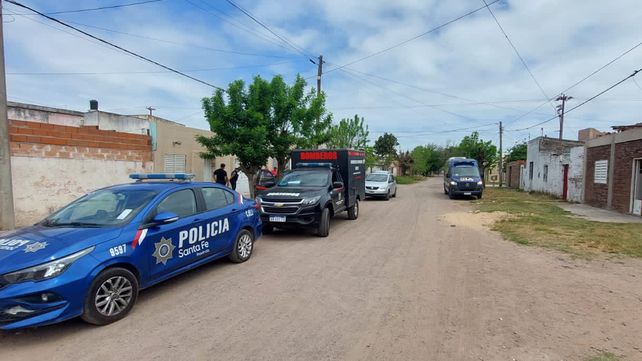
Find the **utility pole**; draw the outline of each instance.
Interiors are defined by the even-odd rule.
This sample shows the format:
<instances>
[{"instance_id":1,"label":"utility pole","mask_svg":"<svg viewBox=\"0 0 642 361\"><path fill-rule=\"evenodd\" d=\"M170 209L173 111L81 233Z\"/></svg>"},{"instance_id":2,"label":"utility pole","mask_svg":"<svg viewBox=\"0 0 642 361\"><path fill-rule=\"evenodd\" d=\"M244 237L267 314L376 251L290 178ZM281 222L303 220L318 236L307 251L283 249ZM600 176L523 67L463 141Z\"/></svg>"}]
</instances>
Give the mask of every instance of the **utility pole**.
<instances>
[{"instance_id":1,"label":"utility pole","mask_svg":"<svg viewBox=\"0 0 642 361\"><path fill-rule=\"evenodd\" d=\"M8 118L5 71L4 54L3 22L0 21L0 229L9 230L15 228L15 220L13 196L11 166L11 158L10 141L8 131L9 126ZM3 2L0 0L0 20L2 15Z\"/></svg>"},{"instance_id":2,"label":"utility pole","mask_svg":"<svg viewBox=\"0 0 642 361\"><path fill-rule=\"evenodd\" d=\"M320 96L321 92L321 78L323 70L323 55L321 55L318 57L318 61L317 63L318 67L317 78L317 96Z\"/></svg>"},{"instance_id":3,"label":"utility pole","mask_svg":"<svg viewBox=\"0 0 642 361\"><path fill-rule=\"evenodd\" d=\"M503 185L503 128L502 121L500 121L499 124L499 177L499 187L501 188Z\"/></svg>"},{"instance_id":4,"label":"utility pole","mask_svg":"<svg viewBox=\"0 0 642 361\"><path fill-rule=\"evenodd\" d=\"M563 92L561 95L556 98L556 101L562 101L561 105L557 106L558 115L560 120L559 139L562 140L563 138L563 125L564 121L565 105L565 101L573 99L573 97L565 95Z\"/></svg>"}]
</instances>

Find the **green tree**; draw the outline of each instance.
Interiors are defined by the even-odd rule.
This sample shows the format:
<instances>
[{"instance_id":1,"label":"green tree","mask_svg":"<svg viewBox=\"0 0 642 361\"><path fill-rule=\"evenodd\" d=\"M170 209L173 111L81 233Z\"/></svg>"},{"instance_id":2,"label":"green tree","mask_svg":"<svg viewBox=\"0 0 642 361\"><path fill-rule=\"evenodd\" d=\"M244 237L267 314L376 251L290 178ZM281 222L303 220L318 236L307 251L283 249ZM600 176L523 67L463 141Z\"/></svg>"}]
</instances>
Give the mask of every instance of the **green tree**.
<instances>
[{"instance_id":1,"label":"green tree","mask_svg":"<svg viewBox=\"0 0 642 361\"><path fill-rule=\"evenodd\" d=\"M496 146L492 144L492 141L485 141L479 138L479 132L474 132L470 135L464 137L458 146L458 149L461 154L466 157L476 159L479 165L481 175L483 180L486 169L489 169L496 165L498 158L498 152Z\"/></svg>"},{"instance_id":2,"label":"green tree","mask_svg":"<svg viewBox=\"0 0 642 361\"><path fill-rule=\"evenodd\" d=\"M397 138L392 134L386 132L377 139L374 144L374 151L377 156L381 166L386 168L390 166L390 163L397 157L397 152L395 147L399 145Z\"/></svg>"},{"instance_id":3,"label":"green tree","mask_svg":"<svg viewBox=\"0 0 642 361\"><path fill-rule=\"evenodd\" d=\"M198 136L197 141L205 147L206 151L201 154L202 158L211 159L223 155L234 154L238 158L241 170L248 176L251 196L254 197L255 176L262 166L266 164L270 151L270 143L268 137L268 128L270 124L270 117L272 109L270 99L271 90L268 82L257 76L247 90L245 84L241 79L230 83L225 95L219 88L211 98L203 98L202 103L203 109L211 131L215 134L211 137Z\"/></svg>"},{"instance_id":4,"label":"green tree","mask_svg":"<svg viewBox=\"0 0 642 361\"><path fill-rule=\"evenodd\" d=\"M332 126L330 130L330 138L327 144L329 148L342 148L363 149L367 146L369 142L368 138L369 134L368 127L363 118L355 114L354 118L342 118L338 124Z\"/></svg>"},{"instance_id":5,"label":"green tree","mask_svg":"<svg viewBox=\"0 0 642 361\"><path fill-rule=\"evenodd\" d=\"M404 151L406 152L400 152L398 155L397 159L399 163L399 165L401 169L401 175L408 175L413 168L414 162L413 158L411 156L409 151Z\"/></svg>"},{"instance_id":6,"label":"green tree","mask_svg":"<svg viewBox=\"0 0 642 361\"><path fill-rule=\"evenodd\" d=\"M413 160L414 171L417 173L425 176L433 174L441 170L445 161L445 149L439 146L433 144L429 144L425 146L418 146L414 148L410 155Z\"/></svg>"},{"instance_id":7,"label":"green tree","mask_svg":"<svg viewBox=\"0 0 642 361\"><path fill-rule=\"evenodd\" d=\"M378 160L378 159L374 151L374 147L368 146L364 148L365 152L365 163L366 169L370 169L370 170L377 164Z\"/></svg>"},{"instance_id":8,"label":"green tree","mask_svg":"<svg viewBox=\"0 0 642 361\"><path fill-rule=\"evenodd\" d=\"M514 146L510 149L508 154L506 157L506 162L510 162L518 160L526 160L527 154L527 144L528 143L524 142Z\"/></svg>"},{"instance_id":9,"label":"green tree","mask_svg":"<svg viewBox=\"0 0 642 361\"><path fill-rule=\"evenodd\" d=\"M271 105L272 109L267 128L270 147L269 155L277 159L279 175L283 173L285 165L289 159L293 147L307 148L316 148L328 140L328 129L332 121L331 114L326 114L324 94L318 97L313 89L305 93L306 82L299 74L291 86L286 84L281 75L276 75L270 83Z\"/></svg>"}]
</instances>

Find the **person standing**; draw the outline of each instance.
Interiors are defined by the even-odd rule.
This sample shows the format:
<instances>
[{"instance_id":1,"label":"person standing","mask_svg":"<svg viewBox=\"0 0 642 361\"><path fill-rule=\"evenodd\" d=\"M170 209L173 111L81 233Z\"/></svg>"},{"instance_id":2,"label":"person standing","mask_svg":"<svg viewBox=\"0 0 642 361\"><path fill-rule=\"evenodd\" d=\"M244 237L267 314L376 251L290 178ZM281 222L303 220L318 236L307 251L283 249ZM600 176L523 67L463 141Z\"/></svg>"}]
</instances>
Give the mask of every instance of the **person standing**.
<instances>
[{"instance_id":1,"label":"person standing","mask_svg":"<svg viewBox=\"0 0 642 361\"><path fill-rule=\"evenodd\" d=\"M216 183L226 186L228 183L228 178L227 173L225 170L225 164L221 162L220 167L220 168L213 172L214 178Z\"/></svg>"},{"instance_id":2,"label":"person standing","mask_svg":"<svg viewBox=\"0 0 642 361\"><path fill-rule=\"evenodd\" d=\"M239 176L239 172L240 168L238 167L231 172L230 179L229 181L232 189L235 190L236 190L237 183Z\"/></svg>"}]
</instances>

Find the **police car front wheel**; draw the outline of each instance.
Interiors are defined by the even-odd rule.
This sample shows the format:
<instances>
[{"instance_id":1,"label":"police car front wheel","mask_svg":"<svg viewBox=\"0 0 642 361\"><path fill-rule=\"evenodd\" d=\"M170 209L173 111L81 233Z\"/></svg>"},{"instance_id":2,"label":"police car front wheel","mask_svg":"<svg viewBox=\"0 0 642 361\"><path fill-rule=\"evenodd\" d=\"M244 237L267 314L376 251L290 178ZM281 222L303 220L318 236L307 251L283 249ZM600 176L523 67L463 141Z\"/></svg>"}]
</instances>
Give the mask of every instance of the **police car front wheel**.
<instances>
[{"instance_id":1,"label":"police car front wheel","mask_svg":"<svg viewBox=\"0 0 642 361\"><path fill-rule=\"evenodd\" d=\"M93 281L86 298L84 311L81 317L86 322L97 325L105 325L119 320L125 317L133 307L137 299L139 286L137 278L128 270L123 268L115 267L104 270Z\"/></svg>"},{"instance_id":2,"label":"police car front wheel","mask_svg":"<svg viewBox=\"0 0 642 361\"><path fill-rule=\"evenodd\" d=\"M254 242L254 238L252 233L246 229L242 229L237 236L232 253L230 254L229 258L232 262L237 263L241 263L247 261L251 256L253 249Z\"/></svg>"}]
</instances>

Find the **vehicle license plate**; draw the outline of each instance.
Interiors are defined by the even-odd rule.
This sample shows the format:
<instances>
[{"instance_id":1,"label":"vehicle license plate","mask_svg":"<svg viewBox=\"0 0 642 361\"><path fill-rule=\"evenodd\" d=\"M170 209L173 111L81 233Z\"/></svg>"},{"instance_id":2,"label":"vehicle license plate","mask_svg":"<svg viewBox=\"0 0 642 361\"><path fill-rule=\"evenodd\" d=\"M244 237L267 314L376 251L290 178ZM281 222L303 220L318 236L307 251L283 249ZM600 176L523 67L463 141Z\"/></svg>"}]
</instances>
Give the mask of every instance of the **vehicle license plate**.
<instances>
[{"instance_id":1,"label":"vehicle license plate","mask_svg":"<svg viewBox=\"0 0 642 361\"><path fill-rule=\"evenodd\" d=\"M473 194L470 192L465 192L464 195L469 196Z\"/></svg>"},{"instance_id":2,"label":"vehicle license plate","mask_svg":"<svg viewBox=\"0 0 642 361\"><path fill-rule=\"evenodd\" d=\"M286 216L270 216L269 219L270 222L286 222Z\"/></svg>"}]
</instances>

